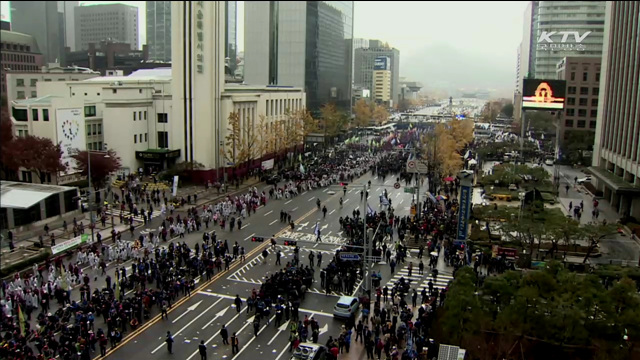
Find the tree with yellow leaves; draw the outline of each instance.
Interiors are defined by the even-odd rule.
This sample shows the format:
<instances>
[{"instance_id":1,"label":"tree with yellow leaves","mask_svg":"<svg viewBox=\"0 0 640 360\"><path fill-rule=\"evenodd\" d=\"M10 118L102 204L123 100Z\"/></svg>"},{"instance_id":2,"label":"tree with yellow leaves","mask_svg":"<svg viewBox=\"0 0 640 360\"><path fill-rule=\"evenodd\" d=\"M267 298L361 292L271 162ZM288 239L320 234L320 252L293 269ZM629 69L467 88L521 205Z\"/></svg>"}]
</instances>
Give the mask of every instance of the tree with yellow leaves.
<instances>
[{"instance_id":1,"label":"tree with yellow leaves","mask_svg":"<svg viewBox=\"0 0 640 360\"><path fill-rule=\"evenodd\" d=\"M326 137L330 140L325 139L326 143L332 143L334 138L344 130L346 126L346 118L343 114L339 112L333 103L328 103L323 105L321 109L322 122L323 124Z\"/></svg>"},{"instance_id":2,"label":"tree with yellow leaves","mask_svg":"<svg viewBox=\"0 0 640 360\"><path fill-rule=\"evenodd\" d=\"M240 163L246 161L246 151L243 146L242 137L242 132L239 112L230 112L228 119L227 135L225 137L226 152L222 148L221 150L226 161L233 164L234 167L238 167Z\"/></svg>"},{"instance_id":3,"label":"tree with yellow leaves","mask_svg":"<svg viewBox=\"0 0 640 360\"><path fill-rule=\"evenodd\" d=\"M355 127L365 127L369 126L369 124L372 118L372 110L370 106L365 99L360 99L354 104L353 110L355 117Z\"/></svg>"},{"instance_id":4,"label":"tree with yellow leaves","mask_svg":"<svg viewBox=\"0 0 640 360\"><path fill-rule=\"evenodd\" d=\"M242 136L241 140L242 148L244 151L244 161L251 162L260 156L261 156L260 150L261 150L260 140L258 136L259 130L256 130L255 119L251 119L249 115L248 116L245 127L241 127L241 132ZM248 162L247 166L251 165Z\"/></svg>"},{"instance_id":5,"label":"tree with yellow leaves","mask_svg":"<svg viewBox=\"0 0 640 360\"><path fill-rule=\"evenodd\" d=\"M457 150L460 151L467 145L473 141L474 124L472 120L468 119L460 120L454 118L447 123L450 128L449 132L456 142L457 146Z\"/></svg>"},{"instance_id":6,"label":"tree with yellow leaves","mask_svg":"<svg viewBox=\"0 0 640 360\"><path fill-rule=\"evenodd\" d=\"M430 162L432 169L436 172L436 177L445 176L454 176L461 170L464 164L464 160L462 159L461 152L465 147L473 138L473 122L470 126L465 120L453 120L447 123L441 123L437 124L433 132L424 134L421 139L422 145L422 157Z\"/></svg>"},{"instance_id":7,"label":"tree with yellow leaves","mask_svg":"<svg viewBox=\"0 0 640 360\"><path fill-rule=\"evenodd\" d=\"M375 122L378 126L382 125L387 122L389 118L389 114L385 107L381 105L377 105L374 110L372 116Z\"/></svg>"}]
</instances>

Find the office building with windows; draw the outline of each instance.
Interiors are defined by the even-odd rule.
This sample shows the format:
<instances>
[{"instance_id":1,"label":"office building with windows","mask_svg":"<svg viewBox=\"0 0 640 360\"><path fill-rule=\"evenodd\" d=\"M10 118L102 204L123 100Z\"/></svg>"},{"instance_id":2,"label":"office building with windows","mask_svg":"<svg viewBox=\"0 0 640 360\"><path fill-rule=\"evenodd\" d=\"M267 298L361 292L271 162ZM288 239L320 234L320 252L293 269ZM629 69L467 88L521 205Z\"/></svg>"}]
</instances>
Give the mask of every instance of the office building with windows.
<instances>
[{"instance_id":1,"label":"office building with windows","mask_svg":"<svg viewBox=\"0 0 640 360\"><path fill-rule=\"evenodd\" d=\"M7 94L7 85L6 74L13 71L24 72L38 72L44 64L44 58L34 37L29 35L11 31L2 30L0 36L1 68L1 82L2 94Z\"/></svg>"},{"instance_id":2,"label":"office building with windows","mask_svg":"<svg viewBox=\"0 0 640 360\"><path fill-rule=\"evenodd\" d=\"M61 61L61 57L64 49L64 35L59 31L65 27L60 23L61 19L58 10L58 5L56 1L14 1L10 3L11 9L11 25L12 31L33 36L44 58L44 63L52 63Z\"/></svg>"},{"instance_id":3,"label":"office building with windows","mask_svg":"<svg viewBox=\"0 0 640 360\"><path fill-rule=\"evenodd\" d=\"M638 30L640 26L640 2L619 2L607 1L604 46L605 53L602 62L601 81L593 159L593 166L588 169L593 173L596 188L601 194L618 212L621 217L632 216L640 220L640 84L637 79L640 72L640 43L638 37Z\"/></svg>"},{"instance_id":4,"label":"office building with windows","mask_svg":"<svg viewBox=\"0 0 640 360\"><path fill-rule=\"evenodd\" d=\"M557 79L566 81L566 98L564 114L557 126L557 145L561 149L569 142L578 142L593 138L595 132L597 121L598 98L600 89L601 59L597 57L566 57L557 64Z\"/></svg>"},{"instance_id":5,"label":"office building with windows","mask_svg":"<svg viewBox=\"0 0 640 360\"><path fill-rule=\"evenodd\" d=\"M333 102L341 111L351 112L351 95L353 24L353 1L321 1L299 2L277 1L264 2L258 1L247 1L244 5L245 16L244 67L244 81L250 84L289 86L305 88L308 108L317 116L322 105Z\"/></svg>"},{"instance_id":6,"label":"office building with windows","mask_svg":"<svg viewBox=\"0 0 640 360\"><path fill-rule=\"evenodd\" d=\"M149 59L158 61L171 62L171 1L146 1L146 41L149 48Z\"/></svg>"},{"instance_id":7,"label":"office building with windows","mask_svg":"<svg viewBox=\"0 0 640 360\"><path fill-rule=\"evenodd\" d=\"M62 25L64 40L64 48L69 47L71 51L75 51L75 7L79 6L79 1L58 1L58 12L62 14ZM64 52L60 55L64 56ZM62 59L58 61L62 62Z\"/></svg>"},{"instance_id":8,"label":"office building with windows","mask_svg":"<svg viewBox=\"0 0 640 360\"><path fill-rule=\"evenodd\" d=\"M37 85L38 82L68 81L76 81L83 80L99 76L100 74L89 69L68 67L66 68L61 67L57 64L49 64L49 66L43 66L40 71L36 72L30 71L11 71L6 74L7 91L3 93L7 96L7 103L11 103L12 101L30 98L38 98Z\"/></svg>"},{"instance_id":9,"label":"office building with windows","mask_svg":"<svg viewBox=\"0 0 640 360\"><path fill-rule=\"evenodd\" d=\"M90 43L98 44L102 41L130 44L132 50L138 50L140 46L138 38L139 31L138 22L138 7L121 4L105 4L103 5L96 5L75 7L75 42L77 51L88 49Z\"/></svg>"},{"instance_id":10,"label":"office building with windows","mask_svg":"<svg viewBox=\"0 0 640 360\"><path fill-rule=\"evenodd\" d=\"M399 102L401 95L399 81L400 55L398 49L390 47L388 44L378 40L369 40L367 47L356 48L354 52L354 85L370 89L374 95L375 91L374 67L376 58L381 57L386 57L390 60L389 67L391 80L390 97L391 103L387 103L392 106Z\"/></svg>"},{"instance_id":11,"label":"office building with windows","mask_svg":"<svg viewBox=\"0 0 640 360\"><path fill-rule=\"evenodd\" d=\"M556 65L566 56L584 56L601 57L603 41L605 1L540 1L537 7L537 12L534 16L535 36L531 37L532 44L530 46L531 51L535 51L533 62L533 72L536 79L556 79Z\"/></svg>"}]
</instances>

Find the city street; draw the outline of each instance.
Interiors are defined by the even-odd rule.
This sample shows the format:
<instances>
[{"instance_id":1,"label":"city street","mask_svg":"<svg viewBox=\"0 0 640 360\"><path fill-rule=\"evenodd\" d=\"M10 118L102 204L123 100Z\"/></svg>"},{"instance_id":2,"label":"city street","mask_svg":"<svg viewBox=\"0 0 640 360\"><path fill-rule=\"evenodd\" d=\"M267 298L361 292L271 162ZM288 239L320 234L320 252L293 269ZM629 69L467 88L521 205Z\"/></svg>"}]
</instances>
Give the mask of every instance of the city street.
<instances>
[{"instance_id":1,"label":"city street","mask_svg":"<svg viewBox=\"0 0 640 360\"><path fill-rule=\"evenodd\" d=\"M238 314L233 304L236 293L245 301L253 288L258 289L265 276L281 269L293 257L293 247L282 245L285 238L297 240L300 248L300 258L303 265L309 265L308 255L312 250L316 254L323 253L323 267L330 261L336 249L342 242L338 218L350 216L356 208L363 214L364 208L360 198L361 184L372 181L368 204L376 211L381 210L379 196L386 189L398 216L409 215L412 194L404 192L404 182L399 189L394 189L395 178L387 177L384 182L369 172L349 186L345 197L340 185L304 192L292 199L270 200L254 214L244 220L242 229L231 232L210 226L209 231L215 230L220 240L227 240L230 245L237 242L247 250L246 262L233 261L228 272L216 273L211 284L204 284L202 279L196 278L196 290L191 297L179 298L169 313L169 320L159 320L155 306L151 321L141 324L142 332L128 337L108 356L114 359L123 359L145 353L151 357L160 359L171 358L190 359L196 357L197 346L202 339L206 341L210 356L217 358L248 359L268 352L275 358L281 358L288 349L288 330L276 328L273 324L268 327L262 322L259 336L254 339L251 315L246 315L246 310ZM358 290L348 293L324 292L320 285L320 272L316 265L314 282L300 308L300 320L306 315L313 316L320 322L321 333L319 342L324 343L329 336L336 336L343 322L332 317L332 309L340 295L357 296ZM374 271L381 271L382 285L391 284L403 276L408 279L408 263L398 264L395 274L391 275L389 266L383 262L374 267ZM229 333L238 332L241 354L233 357L229 346L223 346L219 331L223 323L227 325ZM275 266L275 257L270 249L266 265L262 261L261 250L269 245L269 239L273 234L279 239L277 249L282 252L282 265ZM408 260L414 262L411 280L420 289L427 287L428 279L426 273L418 276L418 261L414 252ZM191 248L202 239L202 231L187 234L180 242L185 241ZM175 338L174 355L169 355L164 342L166 331L171 331ZM296 225L294 231L278 219L281 210L287 211ZM119 264L110 264L107 274L115 280L115 271L119 266L131 267L132 260ZM433 285L437 288L444 288L451 276L443 273ZM105 277L101 276L95 282L92 275L91 289L105 286ZM316 199L328 208L326 219L317 208ZM321 241L316 243L315 229L316 221L321 232ZM100 316L96 321L96 328L107 328ZM265 237L265 243L251 242L253 236ZM78 287L72 291L72 299L80 299ZM158 216L145 230L151 230L160 220ZM338 203L343 196L343 207ZM128 233L124 238L130 240Z\"/></svg>"}]
</instances>

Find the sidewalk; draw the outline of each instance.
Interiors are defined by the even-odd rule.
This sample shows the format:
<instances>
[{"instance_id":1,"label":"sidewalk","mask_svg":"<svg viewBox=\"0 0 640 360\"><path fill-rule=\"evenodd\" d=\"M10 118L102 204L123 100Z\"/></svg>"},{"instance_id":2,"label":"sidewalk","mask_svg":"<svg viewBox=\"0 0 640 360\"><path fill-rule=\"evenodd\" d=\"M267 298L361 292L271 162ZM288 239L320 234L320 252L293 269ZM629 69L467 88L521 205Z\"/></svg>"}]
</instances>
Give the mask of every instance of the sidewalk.
<instances>
[{"instance_id":1,"label":"sidewalk","mask_svg":"<svg viewBox=\"0 0 640 360\"><path fill-rule=\"evenodd\" d=\"M247 182L241 184L237 190L233 187L226 193L222 193L218 194L216 189L210 189L206 192L203 187L201 191L202 196L198 196L198 202L194 204L176 209L176 212L186 212L189 207L194 206L200 207L208 203L216 201L230 195L246 191L249 187L253 187L260 183L259 178L249 178ZM128 240L133 241L139 236L140 232L150 228L158 228L162 221L160 216L154 217L146 225L141 221L133 220L136 227L133 238L129 231L129 226L124 224L120 224L119 217L114 215L114 229L121 232L123 240ZM96 222L96 228L94 232L94 238L98 232L102 235L102 243L106 245L111 243L111 216L107 216L106 226L102 227L100 221ZM14 242L16 249L25 248L39 242L39 234L43 233L43 231L32 237L21 239ZM63 233L62 228L49 231L56 233L56 244L60 244L63 241L73 238L73 233L67 233L67 235L59 235ZM89 224L90 224L88 212L82 220L78 219L78 224L82 221L85 226L85 234L90 234ZM70 259L65 256L63 263L67 266L70 261L75 261L75 255ZM45 236L44 239L45 248L50 248L49 236ZM49 257L51 259L64 254L64 252ZM20 271L20 272L32 270L30 266ZM9 253L9 249L3 250L1 254ZM69 224L68 229L72 229L73 223ZM3 262L3 267L11 265ZM147 208L144 205L140 208ZM74 251L79 248L75 247Z\"/></svg>"},{"instance_id":2,"label":"sidewalk","mask_svg":"<svg viewBox=\"0 0 640 360\"><path fill-rule=\"evenodd\" d=\"M595 221L601 222L606 219L607 223L611 224L615 224L620 218L616 211L611 206L608 201L599 198L598 202L599 216L597 220L592 217L593 205L594 198L582 185L572 185L567 193L566 189L561 187L558 200L561 205L560 209L567 215L571 215L573 218L573 211L568 210L570 202L573 208L580 206L580 202L583 201L584 206L580 222L583 225Z\"/></svg>"}]
</instances>

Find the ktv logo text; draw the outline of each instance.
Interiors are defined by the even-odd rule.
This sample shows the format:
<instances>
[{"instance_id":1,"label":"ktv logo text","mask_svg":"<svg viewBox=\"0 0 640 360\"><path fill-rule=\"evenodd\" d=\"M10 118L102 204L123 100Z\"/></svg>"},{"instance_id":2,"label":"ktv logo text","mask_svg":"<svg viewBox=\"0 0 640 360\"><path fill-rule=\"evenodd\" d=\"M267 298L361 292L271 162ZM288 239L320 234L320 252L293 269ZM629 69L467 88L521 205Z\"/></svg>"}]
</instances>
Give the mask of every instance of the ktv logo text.
<instances>
[{"instance_id":1,"label":"ktv logo text","mask_svg":"<svg viewBox=\"0 0 640 360\"><path fill-rule=\"evenodd\" d=\"M581 35L576 31L543 31L538 38L537 45L537 50L568 51L586 51L586 46L582 44L584 40L592 31L587 31ZM574 41L570 41L570 36L573 36Z\"/></svg>"}]
</instances>

